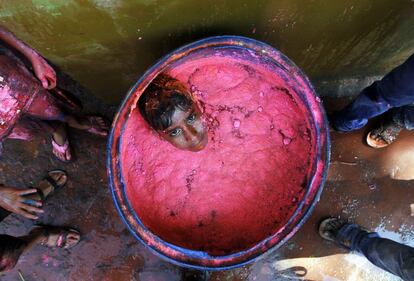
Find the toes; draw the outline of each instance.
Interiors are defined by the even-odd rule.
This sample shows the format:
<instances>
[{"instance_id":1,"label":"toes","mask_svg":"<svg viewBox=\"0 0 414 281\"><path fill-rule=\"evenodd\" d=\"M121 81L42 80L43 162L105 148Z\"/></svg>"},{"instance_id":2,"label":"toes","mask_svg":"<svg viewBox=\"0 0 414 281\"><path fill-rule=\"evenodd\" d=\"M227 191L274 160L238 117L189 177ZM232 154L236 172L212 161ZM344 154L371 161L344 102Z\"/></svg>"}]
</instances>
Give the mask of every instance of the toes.
<instances>
[{"instance_id":1,"label":"toes","mask_svg":"<svg viewBox=\"0 0 414 281\"><path fill-rule=\"evenodd\" d=\"M106 130L110 127L109 126L105 119L101 117L97 117L96 121L98 124L103 130Z\"/></svg>"},{"instance_id":2,"label":"toes","mask_svg":"<svg viewBox=\"0 0 414 281\"><path fill-rule=\"evenodd\" d=\"M73 232L69 232L67 235L66 242L67 244L65 248L69 248L75 245L80 241L80 237L79 233Z\"/></svg>"},{"instance_id":3,"label":"toes","mask_svg":"<svg viewBox=\"0 0 414 281\"><path fill-rule=\"evenodd\" d=\"M64 172L60 171L53 171L49 173L49 175L57 184L61 184L65 182L67 178L66 174Z\"/></svg>"},{"instance_id":4,"label":"toes","mask_svg":"<svg viewBox=\"0 0 414 281\"><path fill-rule=\"evenodd\" d=\"M80 234L75 232L72 232L68 234L68 239L74 241L79 241L80 237Z\"/></svg>"},{"instance_id":5,"label":"toes","mask_svg":"<svg viewBox=\"0 0 414 281\"><path fill-rule=\"evenodd\" d=\"M64 154L61 153L57 151L54 152L54 153L56 157L62 160L65 160Z\"/></svg>"},{"instance_id":6,"label":"toes","mask_svg":"<svg viewBox=\"0 0 414 281\"><path fill-rule=\"evenodd\" d=\"M53 152L55 156L59 159L63 161L69 161L71 160L71 156L70 152L67 151L62 153L63 152L61 152L54 150Z\"/></svg>"},{"instance_id":7,"label":"toes","mask_svg":"<svg viewBox=\"0 0 414 281\"><path fill-rule=\"evenodd\" d=\"M59 181L58 182L59 185L66 183L68 178L66 174L62 174L62 175Z\"/></svg>"},{"instance_id":8,"label":"toes","mask_svg":"<svg viewBox=\"0 0 414 281\"><path fill-rule=\"evenodd\" d=\"M71 153L68 149L65 154L65 157L66 161L70 161L72 157Z\"/></svg>"},{"instance_id":9,"label":"toes","mask_svg":"<svg viewBox=\"0 0 414 281\"><path fill-rule=\"evenodd\" d=\"M374 136L374 140L378 142L384 142L384 141L380 136L376 136L375 138Z\"/></svg>"},{"instance_id":10,"label":"toes","mask_svg":"<svg viewBox=\"0 0 414 281\"><path fill-rule=\"evenodd\" d=\"M55 182L59 185L62 185L66 183L67 179L66 173L65 175L62 171L61 173L60 173L54 178Z\"/></svg>"}]
</instances>

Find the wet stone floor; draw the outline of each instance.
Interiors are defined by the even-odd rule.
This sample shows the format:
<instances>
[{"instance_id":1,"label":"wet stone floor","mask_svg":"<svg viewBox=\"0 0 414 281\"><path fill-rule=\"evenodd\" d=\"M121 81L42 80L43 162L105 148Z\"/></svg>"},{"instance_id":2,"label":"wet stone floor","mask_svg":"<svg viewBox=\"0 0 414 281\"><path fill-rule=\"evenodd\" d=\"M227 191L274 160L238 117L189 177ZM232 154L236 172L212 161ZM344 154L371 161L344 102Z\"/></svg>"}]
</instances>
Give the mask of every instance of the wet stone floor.
<instances>
[{"instance_id":1,"label":"wet stone floor","mask_svg":"<svg viewBox=\"0 0 414 281\"><path fill-rule=\"evenodd\" d=\"M250 265L234 270L218 272L202 272L185 270L164 261L147 250L135 240L120 220L111 199L105 165L106 140L74 130L70 130L70 137L77 160L67 165L58 161L51 156L49 142L40 139L31 143L8 140L5 144L5 152L0 159L0 183L20 187L34 186L49 170L57 168L66 170L70 180L65 187L48 198L44 215L34 222L14 215L7 217L0 225L0 232L18 236L26 234L37 224L69 226L79 229L82 234L82 239L78 246L70 250L51 249L38 246L22 257L14 270L0 275L0 280L24 280L28 281L53 280L111 280L170 281L181 280L222 281L319 280L399 280L376 268L360 255L350 254L319 238L316 227L321 218L331 215L340 215L350 218L369 229L378 231L384 236L414 246L414 218L411 213L410 204L414 203L414 189L410 180L414 174L414 133L406 132L389 148L378 150L369 149L362 140L366 129L347 134L332 133L332 156L330 170L323 194L311 217L296 235L279 250ZM88 95L79 86L69 81L65 87L78 94L84 103L86 112L99 113L110 118L115 110ZM336 108L341 102L334 100L324 100L329 111Z\"/></svg>"}]
</instances>

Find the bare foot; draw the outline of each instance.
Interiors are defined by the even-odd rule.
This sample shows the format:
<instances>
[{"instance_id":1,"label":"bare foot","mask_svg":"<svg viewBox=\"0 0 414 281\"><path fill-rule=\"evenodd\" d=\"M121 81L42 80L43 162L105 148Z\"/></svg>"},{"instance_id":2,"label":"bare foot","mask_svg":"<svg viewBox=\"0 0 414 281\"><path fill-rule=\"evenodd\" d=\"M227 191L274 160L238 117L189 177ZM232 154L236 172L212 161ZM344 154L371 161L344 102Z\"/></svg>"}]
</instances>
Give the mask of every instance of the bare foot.
<instances>
[{"instance_id":1,"label":"bare foot","mask_svg":"<svg viewBox=\"0 0 414 281\"><path fill-rule=\"evenodd\" d=\"M90 132L90 133L102 136L107 136L109 131L109 125L107 121L102 117L98 116L77 117L73 115L68 115L66 121L70 127Z\"/></svg>"},{"instance_id":2,"label":"bare foot","mask_svg":"<svg viewBox=\"0 0 414 281\"><path fill-rule=\"evenodd\" d=\"M104 118L97 116L87 116L85 122L86 120L86 126L85 130L93 134L99 135L102 136L106 136L108 135L109 127L108 123Z\"/></svg>"}]
</instances>

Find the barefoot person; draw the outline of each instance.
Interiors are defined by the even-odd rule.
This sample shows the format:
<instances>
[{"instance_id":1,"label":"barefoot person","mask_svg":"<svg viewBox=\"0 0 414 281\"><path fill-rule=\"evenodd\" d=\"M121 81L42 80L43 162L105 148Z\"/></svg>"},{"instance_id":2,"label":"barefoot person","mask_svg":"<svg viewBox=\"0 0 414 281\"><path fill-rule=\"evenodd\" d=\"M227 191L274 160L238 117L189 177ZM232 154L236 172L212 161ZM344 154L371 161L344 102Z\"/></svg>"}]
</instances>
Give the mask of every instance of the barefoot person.
<instances>
[{"instance_id":1,"label":"barefoot person","mask_svg":"<svg viewBox=\"0 0 414 281\"><path fill-rule=\"evenodd\" d=\"M43 57L34 50L18 39L8 30L0 26L0 147L3 140L8 139L32 140L34 136L42 132L50 135L54 155L59 159L66 162L72 159L69 141L66 132L65 124L77 129L84 130L97 135L106 136L108 132L108 126L102 118L95 116L79 117L66 113L57 102L56 98L52 95L52 91L62 94L62 91L56 88L56 73ZM27 60L34 70L29 70L17 55L23 56L22 60Z\"/></svg>"},{"instance_id":2,"label":"barefoot person","mask_svg":"<svg viewBox=\"0 0 414 281\"><path fill-rule=\"evenodd\" d=\"M18 261L20 256L27 252L36 245L41 245L51 247L63 248L67 249L77 244L80 240L80 236L79 232L73 229L46 226L36 228L30 232L27 236L17 237L6 235L0 235L0 272L6 271L12 269ZM43 213L42 207L44 199L50 194L65 185L67 181L67 177L66 173L60 170L56 170L48 173L48 175L40 182L36 188L28 189L23 190L11 187L0 186L0 222L11 213L10 212L18 214L30 219L37 219L39 214Z\"/></svg>"},{"instance_id":3,"label":"barefoot person","mask_svg":"<svg viewBox=\"0 0 414 281\"><path fill-rule=\"evenodd\" d=\"M411 55L403 64L394 69L379 81L374 82L371 86L365 88L353 102L334 115L331 121L332 125L335 130L344 132L358 129L366 125L369 119L387 112L382 118L381 123L377 128L368 133L366 140L368 145L375 148L380 148L388 146L395 140L402 129L410 130L414 129L414 55Z\"/></svg>"},{"instance_id":4,"label":"barefoot person","mask_svg":"<svg viewBox=\"0 0 414 281\"><path fill-rule=\"evenodd\" d=\"M319 227L319 233L322 238L334 242L340 246L352 251L356 251L362 254L371 262L375 265L393 274L398 276L404 280L414 280L414 248L401 244L391 240L379 237L377 233L368 231L355 224L350 223L345 220L337 218L329 218L322 221Z\"/></svg>"},{"instance_id":5,"label":"barefoot person","mask_svg":"<svg viewBox=\"0 0 414 281\"><path fill-rule=\"evenodd\" d=\"M159 74L143 93L138 102L139 109L143 117L152 129L156 131L163 139L180 149L196 152L201 150L207 145L208 139L207 132L202 121L202 113L200 108L195 99L191 94L183 83L165 74Z\"/></svg>"}]
</instances>

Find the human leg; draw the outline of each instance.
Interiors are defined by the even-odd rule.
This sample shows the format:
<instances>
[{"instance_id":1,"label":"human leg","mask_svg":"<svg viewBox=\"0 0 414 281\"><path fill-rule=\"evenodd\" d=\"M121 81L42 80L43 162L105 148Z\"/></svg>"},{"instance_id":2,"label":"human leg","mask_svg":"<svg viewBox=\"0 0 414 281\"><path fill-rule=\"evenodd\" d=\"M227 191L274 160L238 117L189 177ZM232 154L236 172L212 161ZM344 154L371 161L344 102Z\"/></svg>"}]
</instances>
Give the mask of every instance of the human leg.
<instances>
[{"instance_id":1,"label":"human leg","mask_svg":"<svg viewBox=\"0 0 414 281\"><path fill-rule=\"evenodd\" d=\"M105 119L99 116L81 116L81 117L73 115L67 115L66 117L66 121L69 126L73 128L86 131L90 133L102 136L107 136L109 128L109 126Z\"/></svg>"},{"instance_id":2,"label":"human leg","mask_svg":"<svg viewBox=\"0 0 414 281\"><path fill-rule=\"evenodd\" d=\"M105 136L108 134L109 127L106 121L102 117L96 116L76 116L72 114L69 114L60 108L55 98L48 92L44 90L44 93L38 95L33 101L27 113L31 116L33 116L43 120L55 120L67 123L71 127L77 129L84 130L94 134Z\"/></svg>"},{"instance_id":3,"label":"human leg","mask_svg":"<svg viewBox=\"0 0 414 281\"><path fill-rule=\"evenodd\" d=\"M405 106L391 109L387 114L383 116L381 122L378 126L368 133L366 141L368 145L374 148L380 148L385 147L395 141L400 132L404 129L410 130L414 129L414 105L409 105Z\"/></svg>"},{"instance_id":4,"label":"human leg","mask_svg":"<svg viewBox=\"0 0 414 281\"><path fill-rule=\"evenodd\" d=\"M1 234L0 237L0 272L8 271L14 267L27 245L27 242L23 239L7 235ZM0 221L2 221L11 213L5 209L0 207Z\"/></svg>"},{"instance_id":5,"label":"human leg","mask_svg":"<svg viewBox=\"0 0 414 281\"><path fill-rule=\"evenodd\" d=\"M414 103L414 54L401 65L395 68L382 79L373 83L372 85L364 89L357 98L343 109L334 115L331 121L333 128L339 131L350 131L358 129L366 125L369 119L385 112L394 107L400 107Z\"/></svg>"},{"instance_id":6,"label":"human leg","mask_svg":"<svg viewBox=\"0 0 414 281\"><path fill-rule=\"evenodd\" d=\"M322 238L335 242L341 246L352 251L357 251L361 253L375 265L406 280L414 280L414 248L404 245L388 239L382 238L375 232L369 232L363 229L359 225L349 223L345 220L334 218L330 218L321 222L319 229L319 232Z\"/></svg>"},{"instance_id":7,"label":"human leg","mask_svg":"<svg viewBox=\"0 0 414 281\"><path fill-rule=\"evenodd\" d=\"M28 245L27 241L24 239L7 235L0 235L0 272L11 270L17 263L20 257Z\"/></svg>"},{"instance_id":8,"label":"human leg","mask_svg":"<svg viewBox=\"0 0 414 281\"><path fill-rule=\"evenodd\" d=\"M408 105L403 107L395 108L392 112L392 120L397 124L408 130L413 130L414 128L414 105Z\"/></svg>"},{"instance_id":9,"label":"human leg","mask_svg":"<svg viewBox=\"0 0 414 281\"><path fill-rule=\"evenodd\" d=\"M67 135L66 125L64 124L66 121L67 115L58 105L56 100L51 95L48 91L45 90L40 93L35 98L28 109L25 113L31 117L46 121L46 123L51 124L53 129L51 133L52 152L58 159L64 162L68 162L72 159L72 155L69 142Z\"/></svg>"},{"instance_id":10,"label":"human leg","mask_svg":"<svg viewBox=\"0 0 414 281\"><path fill-rule=\"evenodd\" d=\"M37 228L28 235L21 237L15 237L7 235L0 235L0 272L11 270L17 263L20 257L31 250L34 246L39 245L68 249L76 245L80 239L80 234L76 230L53 227L49 227L45 227Z\"/></svg>"},{"instance_id":11,"label":"human leg","mask_svg":"<svg viewBox=\"0 0 414 281\"><path fill-rule=\"evenodd\" d=\"M9 135L8 134L7 139L14 139L26 141L31 141L37 136L41 136L44 134L48 134L53 132L55 130L47 123L46 123L28 118L23 117L19 121L13 128Z\"/></svg>"},{"instance_id":12,"label":"human leg","mask_svg":"<svg viewBox=\"0 0 414 281\"><path fill-rule=\"evenodd\" d=\"M65 124L61 122L57 121L42 121L37 119L33 119L28 117L23 117L14 127L10 134L7 137L7 139L16 139L20 140L29 141L33 140L37 136L50 135L52 143L53 153L59 160L67 162L71 160L72 156L67 137Z\"/></svg>"},{"instance_id":13,"label":"human leg","mask_svg":"<svg viewBox=\"0 0 414 281\"><path fill-rule=\"evenodd\" d=\"M404 280L414 280L414 248L396 242L388 239L372 236L377 233L370 233L362 230L357 237L357 241L355 242L357 251L365 255L367 259L371 261L375 265L400 277Z\"/></svg>"},{"instance_id":14,"label":"human leg","mask_svg":"<svg viewBox=\"0 0 414 281\"><path fill-rule=\"evenodd\" d=\"M66 162L70 161L72 158L69 142L67 135L65 123L67 114L59 107L57 102L54 98L48 91L44 90L37 95L30 105L30 106L25 112L25 114L31 117L40 120L46 121L46 123L50 124L53 129L51 133L52 153L60 160Z\"/></svg>"}]
</instances>

